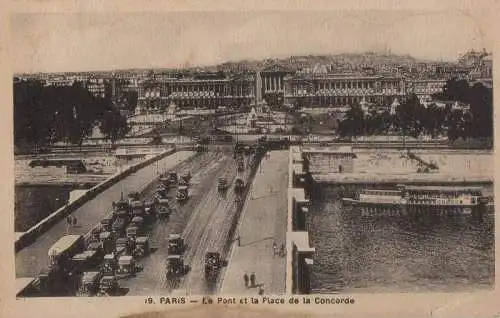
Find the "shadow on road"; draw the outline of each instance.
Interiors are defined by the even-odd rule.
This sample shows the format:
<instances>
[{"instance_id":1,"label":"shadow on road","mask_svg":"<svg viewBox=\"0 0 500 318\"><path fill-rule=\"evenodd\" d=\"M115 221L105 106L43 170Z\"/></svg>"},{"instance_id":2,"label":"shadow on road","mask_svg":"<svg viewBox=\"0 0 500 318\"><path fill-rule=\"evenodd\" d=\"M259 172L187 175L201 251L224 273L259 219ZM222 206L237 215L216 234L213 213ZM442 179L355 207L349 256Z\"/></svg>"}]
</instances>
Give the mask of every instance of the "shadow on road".
<instances>
[{"instance_id":1,"label":"shadow on road","mask_svg":"<svg viewBox=\"0 0 500 318\"><path fill-rule=\"evenodd\" d=\"M241 244L238 246L243 247L244 247L259 243L260 242L273 239L275 237L269 236L271 237L266 237L259 240L252 241L244 244Z\"/></svg>"}]
</instances>

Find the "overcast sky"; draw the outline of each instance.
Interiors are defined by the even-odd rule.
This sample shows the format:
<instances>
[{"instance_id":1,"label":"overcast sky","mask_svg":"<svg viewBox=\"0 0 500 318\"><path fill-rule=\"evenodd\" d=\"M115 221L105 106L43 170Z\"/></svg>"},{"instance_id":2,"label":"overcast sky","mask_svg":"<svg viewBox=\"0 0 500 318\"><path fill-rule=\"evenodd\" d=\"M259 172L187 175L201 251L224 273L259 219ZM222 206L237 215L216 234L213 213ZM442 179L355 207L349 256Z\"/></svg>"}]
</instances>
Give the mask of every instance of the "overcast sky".
<instances>
[{"instance_id":1,"label":"overcast sky","mask_svg":"<svg viewBox=\"0 0 500 318\"><path fill-rule=\"evenodd\" d=\"M104 70L122 68L177 67L187 65L208 65L230 60L251 59L297 55L390 50L394 53L411 55L418 58L453 60L471 48L492 50L491 33L477 16L459 11L424 12L408 11L358 11L347 14L343 12L213 12L131 13L109 14L103 13L81 14L31 14L13 15L11 22L11 47L13 72L42 72Z\"/></svg>"}]
</instances>

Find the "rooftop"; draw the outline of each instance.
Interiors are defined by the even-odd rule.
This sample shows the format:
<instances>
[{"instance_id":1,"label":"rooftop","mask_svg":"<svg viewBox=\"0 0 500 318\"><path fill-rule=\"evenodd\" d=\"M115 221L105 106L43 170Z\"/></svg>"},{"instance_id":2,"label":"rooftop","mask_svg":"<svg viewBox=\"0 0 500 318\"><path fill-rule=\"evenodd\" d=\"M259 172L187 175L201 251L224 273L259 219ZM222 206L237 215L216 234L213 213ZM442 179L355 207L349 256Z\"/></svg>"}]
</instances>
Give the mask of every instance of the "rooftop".
<instances>
[{"instance_id":1,"label":"rooftop","mask_svg":"<svg viewBox=\"0 0 500 318\"><path fill-rule=\"evenodd\" d=\"M405 186L406 191L407 190L414 191L431 191L452 192L456 192L477 191L482 191L483 189L482 187L478 187L470 186L471 187L463 186Z\"/></svg>"},{"instance_id":2,"label":"rooftop","mask_svg":"<svg viewBox=\"0 0 500 318\"><path fill-rule=\"evenodd\" d=\"M341 154L350 154L354 156L355 157L356 156L352 150L352 147L348 146L342 146L338 147L304 147L303 150L304 152L313 153L322 153Z\"/></svg>"}]
</instances>

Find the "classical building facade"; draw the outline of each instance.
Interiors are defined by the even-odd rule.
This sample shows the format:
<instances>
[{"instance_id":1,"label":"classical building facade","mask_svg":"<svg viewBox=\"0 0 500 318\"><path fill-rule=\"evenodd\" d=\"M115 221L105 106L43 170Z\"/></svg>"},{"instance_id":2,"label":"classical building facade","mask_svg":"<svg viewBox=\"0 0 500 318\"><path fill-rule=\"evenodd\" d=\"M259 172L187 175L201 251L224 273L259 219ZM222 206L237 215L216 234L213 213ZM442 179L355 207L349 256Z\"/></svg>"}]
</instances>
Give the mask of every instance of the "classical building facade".
<instances>
[{"instance_id":1,"label":"classical building facade","mask_svg":"<svg viewBox=\"0 0 500 318\"><path fill-rule=\"evenodd\" d=\"M354 105L362 102L390 104L396 98L402 99L406 94L406 84L404 80L396 77L355 75L351 74L298 74L286 76L284 80L285 86L284 96L286 104L301 107L330 107Z\"/></svg>"},{"instance_id":2,"label":"classical building facade","mask_svg":"<svg viewBox=\"0 0 500 318\"><path fill-rule=\"evenodd\" d=\"M262 97L271 108L278 107L282 106L284 102L285 88L285 77L290 74L293 74L293 72L279 65L275 65L265 68L258 73L258 77L260 77L260 82L257 89Z\"/></svg>"},{"instance_id":3,"label":"classical building facade","mask_svg":"<svg viewBox=\"0 0 500 318\"><path fill-rule=\"evenodd\" d=\"M159 79L153 78L149 78L140 82L138 86L138 94L139 106L142 108L165 109L169 105L173 103L181 108L204 108L235 107L248 106L254 101L255 95L255 80L254 76L245 74L228 77L224 76L200 77L197 76L180 78L172 77L168 78L164 77Z\"/></svg>"},{"instance_id":4,"label":"classical building facade","mask_svg":"<svg viewBox=\"0 0 500 318\"><path fill-rule=\"evenodd\" d=\"M420 99L424 100L426 99L430 99L433 94L442 92L446 84L447 80L445 79L421 79L417 80L408 80L407 85L407 93L417 95Z\"/></svg>"}]
</instances>

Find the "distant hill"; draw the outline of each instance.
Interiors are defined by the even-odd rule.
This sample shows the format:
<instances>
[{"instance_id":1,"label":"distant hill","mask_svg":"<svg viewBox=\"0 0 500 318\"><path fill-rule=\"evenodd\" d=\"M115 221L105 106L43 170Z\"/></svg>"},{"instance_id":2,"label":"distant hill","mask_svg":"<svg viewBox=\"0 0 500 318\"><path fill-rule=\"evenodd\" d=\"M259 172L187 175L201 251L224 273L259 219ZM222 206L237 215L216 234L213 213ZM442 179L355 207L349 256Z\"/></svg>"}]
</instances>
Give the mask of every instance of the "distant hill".
<instances>
[{"instance_id":1,"label":"distant hill","mask_svg":"<svg viewBox=\"0 0 500 318\"><path fill-rule=\"evenodd\" d=\"M414 66L418 64L435 64L439 61L433 61L419 60L409 55L399 55L388 52L381 53L377 52L366 52L364 53L348 53L325 55L295 55L284 58L272 58L257 60L250 60L230 61L216 65L194 66L181 69L177 68L154 68L154 74L188 73L207 72L215 73L220 71L227 72L254 72L272 65L278 64L293 71L309 68L313 68L318 65L323 65L328 67L334 71L340 71L359 70L365 68L383 69L388 67L392 68L401 66L406 67ZM152 69L132 68L134 69L118 69L107 71L81 72L84 73L109 73L111 72L121 74L148 74Z\"/></svg>"},{"instance_id":2,"label":"distant hill","mask_svg":"<svg viewBox=\"0 0 500 318\"><path fill-rule=\"evenodd\" d=\"M248 71L252 72L269 66L278 64L290 69L292 71L308 68L313 68L318 65L325 65L329 67L333 70L358 70L364 68L373 68L377 69L389 67L396 67L400 66L407 67L414 66L418 64L430 64L437 63L437 61L432 61L420 60L408 55L398 55L390 53L383 53L367 52L365 53L346 53L331 55L300 55L277 59L250 60L230 61L220 64L211 66L197 67L190 68L190 70L206 71L243 72Z\"/></svg>"}]
</instances>

